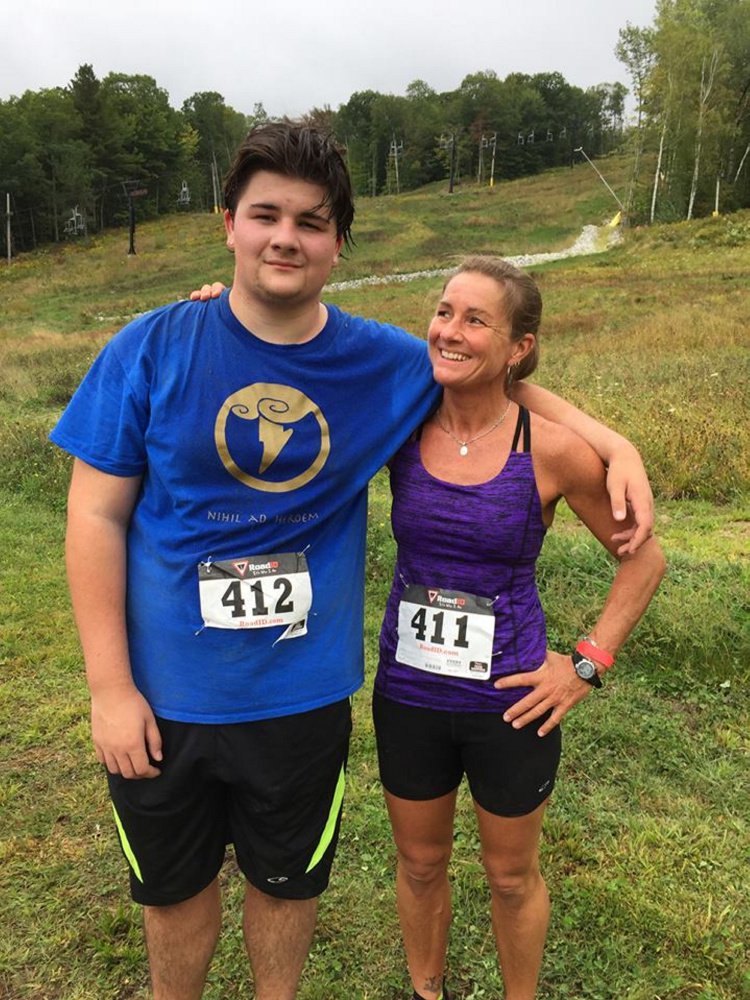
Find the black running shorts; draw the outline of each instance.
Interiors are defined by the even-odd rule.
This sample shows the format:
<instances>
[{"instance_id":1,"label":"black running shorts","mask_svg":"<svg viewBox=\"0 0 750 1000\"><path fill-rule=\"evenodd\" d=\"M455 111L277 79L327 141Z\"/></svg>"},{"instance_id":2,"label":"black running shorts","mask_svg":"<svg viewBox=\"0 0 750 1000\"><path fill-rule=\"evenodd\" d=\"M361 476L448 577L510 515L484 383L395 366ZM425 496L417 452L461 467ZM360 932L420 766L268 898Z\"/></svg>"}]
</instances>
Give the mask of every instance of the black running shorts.
<instances>
[{"instance_id":1,"label":"black running shorts","mask_svg":"<svg viewBox=\"0 0 750 1000\"><path fill-rule=\"evenodd\" d=\"M381 781L388 792L400 798L421 801L437 798L456 789L465 773L474 799L485 811L504 817L515 817L531 813L549 796L554 786L561 753L561 735L559 726L540 739L537 731L546 716L518 730L502 720L502 713L480 712L448 712L404 705L374 693L373 708Z\"/></svg>"},{"instance_id":2,"label":"black running shorts","mask_svg":"<svg viewBox=\"0 0 750 1000\"><path fill-rule=\"evenodd\" d=\"M232 843L241 872L258 890L283 899L314 899L326 888L338 837L351 723L350 701L346 700L305 713L255 722L221 725L192 724L157 719L163 742L162 774L157 778L132 780L109 774L110 792L121 844L130 867L132 898L144 905L168 905L188 899L206 888L216 877L223 863L226 844Z\"/></svg>"}]
</instances>

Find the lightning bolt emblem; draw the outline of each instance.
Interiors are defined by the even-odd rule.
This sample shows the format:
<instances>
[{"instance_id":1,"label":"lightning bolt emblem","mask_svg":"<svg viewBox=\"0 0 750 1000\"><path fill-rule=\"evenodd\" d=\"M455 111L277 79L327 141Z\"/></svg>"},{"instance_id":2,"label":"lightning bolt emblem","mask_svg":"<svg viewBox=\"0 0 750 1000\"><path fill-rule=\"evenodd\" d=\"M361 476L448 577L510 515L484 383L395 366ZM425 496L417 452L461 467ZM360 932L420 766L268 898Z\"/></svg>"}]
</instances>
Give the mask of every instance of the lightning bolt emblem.
<instances>
[{"instance_id":1,"label":"lightning bolt emblem","mask_svg":"<svg viewBox=\"0 0 750 1000\"><path fill-rule=\"evenodd\" d=\"M281 425L271 421L261 415L258 421L258 438L263 447L263 451L259 468L261 474L265 472L278 457L294 432L292 428L286 429Z\"/></svg>"},{"instance_id":2,"label":"lightning bolt emblem","mask_svg":"<svg viewBox=\"0 0 750 1000\"><path fill-rule=\"evenodd\" d=\"M219 457L229 473L249 488L266 492L284 493L301 488L318 474L328 458L331 446L328 423L316 403L296 388L276 383L253 383L238 390L226 399L217 414L214 427L214 438ZM257 421L257 428L245 428L244 434L257 434L257 440L262 450L258 472L254 473L242 468L231 454L228 438L228 426L230 422L235 426L235 433L242 434L241 421ZM295 425L307 420L302 438L308 442L306 450L289 461L289 472L295 472L285 480L269 481L263 477L287 446L296 429ZM317 454L311 458L311 449L314 445L313 420L319 431L319 446Z\"/></svg>"}]
</instances>

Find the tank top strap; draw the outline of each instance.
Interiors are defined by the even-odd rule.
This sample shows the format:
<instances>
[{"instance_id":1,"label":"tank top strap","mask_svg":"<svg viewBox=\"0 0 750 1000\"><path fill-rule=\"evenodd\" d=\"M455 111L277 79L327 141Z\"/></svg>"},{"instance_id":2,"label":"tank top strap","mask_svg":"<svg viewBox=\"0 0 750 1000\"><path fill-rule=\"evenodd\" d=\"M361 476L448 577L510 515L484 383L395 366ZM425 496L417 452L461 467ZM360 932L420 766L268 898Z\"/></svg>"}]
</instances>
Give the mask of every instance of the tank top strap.
<instances>
[{"instance_id":1,"label":"tank top strap","mask_svg":"<svg viewBox=\"0 0 750 1000\"><path fill-rule=\"evenodd\" d=\"M528 410L524 407L519 405L519 410L511 451L517 451L522 430L523 432L522 451L526 453L530 452L531 445L530 422L530 418Z\"/></svg>"}]
</instances>

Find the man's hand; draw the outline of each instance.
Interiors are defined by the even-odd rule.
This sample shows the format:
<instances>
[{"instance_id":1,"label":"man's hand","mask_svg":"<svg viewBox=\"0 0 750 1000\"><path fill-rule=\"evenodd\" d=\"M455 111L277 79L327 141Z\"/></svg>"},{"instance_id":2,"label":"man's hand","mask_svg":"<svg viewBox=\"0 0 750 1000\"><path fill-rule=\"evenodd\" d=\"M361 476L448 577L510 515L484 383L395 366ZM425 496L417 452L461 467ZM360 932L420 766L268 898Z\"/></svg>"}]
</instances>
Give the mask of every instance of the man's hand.
<instances>
[{"instance_id":1,"label":"man's hand","mask_svg":"<svg viewBox=\"0 0 750 1000\"><path fill-rule=\"evenodd\" d=\"M147 701L135 687L123 688L119 686L92 696L91 709L92 735L97 758L111 774L119 774L128 779L156 778L162 772L150 762L162 760L161 738L153 713Z\"/></svg>"},{"instance_id":2,"label":"man's hand","mask_svg":"<svg viewBox=\"0 0 750 1000\"><path fill-rule=\"evenodd\" d=\"M219 297L226 287L222 282L217 281L210 284L205 284L198 290L194 290L189 294L190 301L207 301L211 299Z\"/></svg>"},{"instance_id":3,"label":"man's hand","mask_svg":"<svg viewBox=\"0 0 750 1000\"><path fill-rule=\"evenodd\" d=\"M635 521L635 525L613 535L613 540L621 542L617 555L633 554L653 534L654 520L653 494L639 452L627 442L623 447L617 450L612 456L607 473L607 488L609 492L613 517L618 521L625 521L630 510Z\"/></svg>"},{"instance_id":4,"label":"man's hand","mask_svg":"<svg viewBox=\"0 0 750 1000\"><path fill-rule=\"evenodd\" d=\"M536 671L513 674L495 681L494 688L501 689L524 687L533 687L532 691L505 712L503 718L517 729L527 725L551 710L551 715L539 729L539 736L544 736L557 726L567 712L590 693L592 686L576 675L571 657L548 650L545 661Z\"/></svg>"}]
</instances>

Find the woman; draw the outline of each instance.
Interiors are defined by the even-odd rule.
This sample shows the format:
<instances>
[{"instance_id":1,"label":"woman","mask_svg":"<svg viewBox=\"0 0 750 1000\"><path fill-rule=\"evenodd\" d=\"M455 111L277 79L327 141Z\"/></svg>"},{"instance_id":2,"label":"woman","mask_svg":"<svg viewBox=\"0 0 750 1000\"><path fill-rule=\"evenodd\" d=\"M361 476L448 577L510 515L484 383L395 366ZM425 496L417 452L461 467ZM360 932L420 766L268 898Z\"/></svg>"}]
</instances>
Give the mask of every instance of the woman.
<instances>
[{"instance_id":1,"label":"woman","mask_svg":"<svg viewBox=\"0 0 750 1000\"><path fill-rule=\"evenodd\" d=\"M546 650L545 625L534 578L535 562L561 496L612 555L618 557L616 533L624 527L613 520L601 462L590 447L568 429L530 413L509 399L510 385L536 368L542 301L533 279L501 259L470 256L446 283L427 336L435 380L444 387L442 405L392 460L393 527L398 546L396 570L382 628L379 668L375 682L374 711L381 776L398 853L397 903L415 1000L448 1000L444 974L450 911L448 876L457 788L465 772L473 798L492 901L492 921L507 1000L531 1000L535 995L549 915L549 899L538 861L540 829L560 758L560 719L595 687L646 608L664 572L663 556L654 538L622 557L602 612L572 656Z\"/></svg>"}]
</instances>

